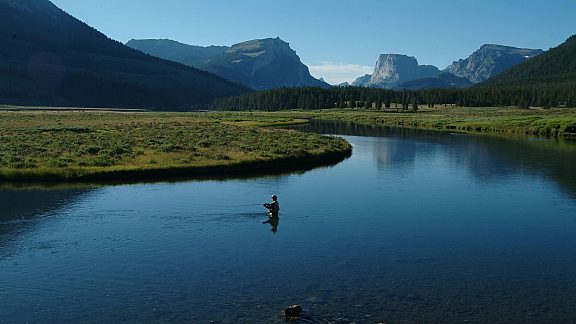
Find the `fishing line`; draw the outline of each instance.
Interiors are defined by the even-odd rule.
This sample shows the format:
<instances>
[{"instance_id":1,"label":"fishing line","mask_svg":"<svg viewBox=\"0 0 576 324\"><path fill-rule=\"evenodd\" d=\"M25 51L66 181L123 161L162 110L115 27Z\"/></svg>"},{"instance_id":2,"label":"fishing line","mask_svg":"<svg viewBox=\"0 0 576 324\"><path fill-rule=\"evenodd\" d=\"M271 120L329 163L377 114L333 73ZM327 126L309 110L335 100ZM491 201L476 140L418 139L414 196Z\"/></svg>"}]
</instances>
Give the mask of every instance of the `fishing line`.
<instances>
[{"instance_id":1,"label":"fishing line","mask_svg":"<svg viewBox=\"0 0 576 324\"><path fill-rule=\"evenodd\" d=\"M260 206L264 205L261 203L257 203L259 204L250 204L240 205L230 206L233 207L249 207L256 206Z\"/></svg>"}]
</instances>

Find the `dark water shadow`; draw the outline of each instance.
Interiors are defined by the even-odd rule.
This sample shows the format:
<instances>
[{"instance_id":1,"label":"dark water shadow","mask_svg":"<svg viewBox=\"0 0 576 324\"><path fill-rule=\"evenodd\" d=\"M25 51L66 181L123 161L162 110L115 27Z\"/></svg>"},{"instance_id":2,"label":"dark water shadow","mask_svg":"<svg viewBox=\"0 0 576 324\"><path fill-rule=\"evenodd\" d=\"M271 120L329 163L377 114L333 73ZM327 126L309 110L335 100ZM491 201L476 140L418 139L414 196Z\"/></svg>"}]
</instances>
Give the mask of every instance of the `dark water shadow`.
<instances>
[{"instance_id":1,"label":"dark water shadow","mask_svg":"<svg viewBox=\"0 0 576 324\"><path fill-rule=\"evenodd\" d=\"M51 215L82 199L90 194L93 191L88 189L82 190L78 189L68 190L19 190L17 191L0 189L0 226L0 258L7 256L14 251L18 238L26 235L37 230L44 223L43 218L51 219Z\"/></svg>"},{"instance_id":2,"label":"dark water shadow","mask_svg":"<svg viewBox=\"0 0 576 324\"><path fill-rule=\"evenodd\" d=\"M10 190L0 189L0 204L3 208L0 208L0 224L14 220L18 220L27 219L42 214L46 214L60 209L84 197L93 191L92 189L47 190L40 190L36 189L26 190Z\"/></svg>"}]
</instances>

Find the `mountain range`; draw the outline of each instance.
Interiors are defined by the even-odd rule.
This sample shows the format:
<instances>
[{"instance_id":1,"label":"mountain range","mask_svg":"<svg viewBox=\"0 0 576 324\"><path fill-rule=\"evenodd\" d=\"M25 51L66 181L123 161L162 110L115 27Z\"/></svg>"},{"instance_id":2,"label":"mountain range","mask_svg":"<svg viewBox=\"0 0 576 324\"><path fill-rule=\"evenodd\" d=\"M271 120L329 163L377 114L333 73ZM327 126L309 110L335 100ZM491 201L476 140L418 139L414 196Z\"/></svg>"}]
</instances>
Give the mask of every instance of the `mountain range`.
<instances>
[{"instance_id":1,"label":"mountain range","mask_svg":"<svg viewBox=\"0 0 576 324\"><path fill-rule=\"evenodd\" d=\"M307 68L287 43L277 37L243 42L230 46L210 46L206 47L189 45L166 39L131 40L125 45L152 55L198 68L238 82L257 90L269 89L287 86L313 86L328 87L328 84L311 76ZM486 44L466 58L454 62L442 71L431 65L419 65L416 58L400 54L381 54L376 63L373 73L360 77L353 82L352 86L398 89L451 88L465 88L485 80L513 66L523 62L542 53L542 50L526 49L490 44Z\"/></svg>"},{"instance_id":2,"label":"mountain range","mask_svg":"<svg viewBox=\"0 0 576 324\"><path fill-rule=\"evenodd\" d=\"M175 110L186 111L210 105L215 98L238 95L251 90L247 87L201 70L147 55L110 39L103 34L66 13L47 0L0 0L0 76L0 102L5 104L98 107L121 107L144 108L155 110Z\"/></svg>"},{"instance_id":3,"label":"mountain range","mask_svg":"<svg viewBox=\"0 0 576 324\"><path fill-rule=\"evenodd\" d=\"M392 103L401 103L403 109L408 109L410 105L425 105L448 104L466 107L517 107L523 109L534 107L551 108L576 107L576 34L562 44L506 70L482 83L476 84L465 89L433 89L425 91L399 91L360 87L348 87L344 85L326 90L317 88L298 88L280 89L249 93L238 97L217 99L215 107L222 110L252 110L256 102L261 109L270 111L296 109L356 108L362 107L366 109L388 107ZM576 128L561 117L541 127L550 135L562 132L576 134ZM431 82L440 79L452 84L454 78L461 78L445 72L436 77L428 79L419 79L405 82L404 85L411 83L413 88L420 88L419 82Z\"/></svg>"},{"instance_id":4,"label":"mountain range","mask_svg":"<svg viewBox=\"0 0 576 324\"><path fill-rule=\"evenodd\" d=\"M125 44L130 47L158 57L171 60L210 72L245 85L254 89L259 90L283 87L307 86L330 87L327 83L311 76L308 67L302 63L295 51L291 49L288 43L278 38L268 38L247 41L230 46L215 46L205 47L188 45L170 40L131 40Z\"/></svg>"},{"instance_id":5,"label":"mountain range","mask_svg":"<svg viewBox=\"0 0 576 324\"><path fill-rule=\"evenodd\" d=\"M372 75L365 75L355 80L351 85L393 89L406 89L441 88L464 88L484 81L514 66L524 62L543 53L540 49L526 49L490 44L486 44L466 58L454 62L443 71L431 65L419 65L416 58L398 54L383 54L379 56Z\"/></svg>"},{"instance_id":6,"label":"mountain range","mask_svg":"<svg viewBox=\"0 0 576 324\"><path fill-rule=\"evenodd\" d=\"M153 110L187 111L210 106L215 99L238 95L257 89L300 86L330 87L325 81L315 79L288 43L277 37L247 41L230 46L193 46L168 40L134 40L125 45L111 39L66 13L47 0L0 0L0 74L0 103L22 105L145 108ZM576 88L576 39L574 35L563 44L547 52L489 44L484 45L467 58L456 61L443 71L431 65L420 65L414 57L397 54L381 54L372 74L358 78L353 85L395 89L456 88L474 86L493 92L505 88L511 90L530 87L538 93L523 93L523 102L561 106L576 100L567 90ZM570 98L570 101L544 102L547 98ZM492 94L484 96L479 104L487 105ZM474 98L464 98L469 102L478 100Z\"/></svg>"}]
</instances>

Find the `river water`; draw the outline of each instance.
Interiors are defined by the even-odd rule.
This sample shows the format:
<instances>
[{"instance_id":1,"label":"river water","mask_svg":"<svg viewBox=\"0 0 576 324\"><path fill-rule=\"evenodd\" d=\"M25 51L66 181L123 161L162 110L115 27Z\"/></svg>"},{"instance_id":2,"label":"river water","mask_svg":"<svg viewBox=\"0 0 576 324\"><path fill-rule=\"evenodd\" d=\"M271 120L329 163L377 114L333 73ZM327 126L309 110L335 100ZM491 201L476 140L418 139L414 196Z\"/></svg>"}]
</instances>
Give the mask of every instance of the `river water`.
<instances>
[{"instance_id":1,"label":"river water","mask_svg":"<svg viewBox=\"0 0 576 324\"><path fill-rule=\"evenodd\" d=\"M299 303L305 310L301 322L364 323L392 322L397 323L438 322L568 323L576 321L576 154L573 145L544 139L514 139L321 123L312 125L316 131L342 135L355 147L352 157L336 165L300 173L257 178L126 185L71 189L0 189L0 323L117 322L284 323L283 307ZM279 223L272 227L262 205L271 194L278 194L281 209Z\"/></svg>"}]
</instances>

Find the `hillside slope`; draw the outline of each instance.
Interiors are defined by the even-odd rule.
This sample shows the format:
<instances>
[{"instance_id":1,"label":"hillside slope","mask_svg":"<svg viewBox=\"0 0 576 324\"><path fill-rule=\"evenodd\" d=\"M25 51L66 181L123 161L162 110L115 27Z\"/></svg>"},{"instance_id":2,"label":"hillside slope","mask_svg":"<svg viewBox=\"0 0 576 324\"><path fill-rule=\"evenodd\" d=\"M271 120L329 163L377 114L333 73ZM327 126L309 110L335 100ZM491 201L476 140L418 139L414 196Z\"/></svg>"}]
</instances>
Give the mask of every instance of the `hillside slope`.
<instances>
[{"instance_id":1,"label":"hillside slope","mask_svg":"<svg viewBox=\"0 0 576 324\"><path fill-rule=\"evenodd\" d=\"M172 62L149 56L110 39L101 33L64 12L47 0L0 0L0 42L3 46L0 50L0 104L99 107L122 107L185 111L209 105L215 98L237 95L250 90L245 87L206 72Z\"/></svg>"},{"instance_id":2,"label":"hillside slope","mask_svg":"<svg viewBox=\"0 0 576 324\"><path fill-rule=\"evenodd\" d=\"M545 85L576 85L576 35L573 35L560 45L524 63L511 68L483 83L484 86L518 85L534 84Z\"/></svg>"},{"instance_id":3,"label":"hillside slope","mask_svg":"<svg viewBox=\"0 0 576 324\"><path fill-rule=\"evenodd\" d=\"M230 48L226 46L206 46L208 47L190 45L167 39L139 39L141 40L132 39L125 44L127 46L132 48L157 57L176 62L195 67L203 64L203 62L218 55L222 54Z\"/></svg>"},{"instance_id":4,"label":"hillside slope","mask_svg":"<svg viewBox=\"0 0 576 324\"><path fill-rule=\"evenodd\" d=\"M456 76L465 78L474 83L482 82L514 66L524 62L543 53L543 51L538 49L528 49L506 46L490 44L485 44L473 53L467 58L463 60L455 61L444 70Z\"/></svg>"}]
</instances>

